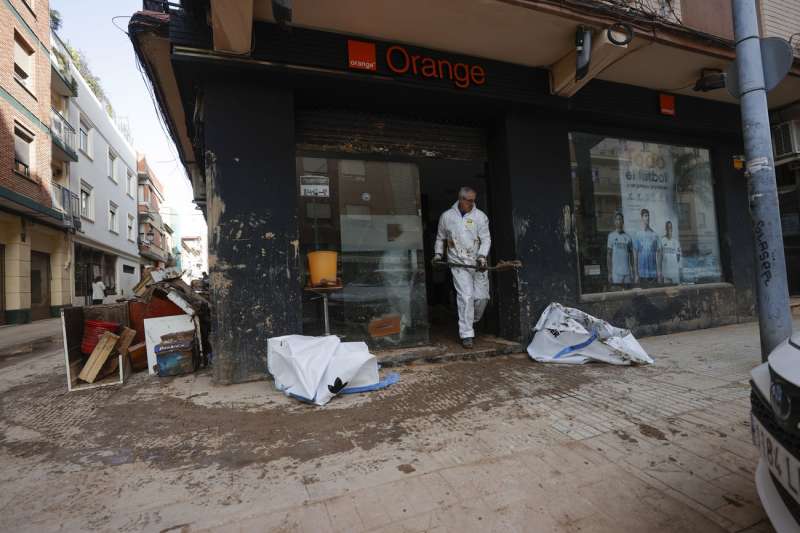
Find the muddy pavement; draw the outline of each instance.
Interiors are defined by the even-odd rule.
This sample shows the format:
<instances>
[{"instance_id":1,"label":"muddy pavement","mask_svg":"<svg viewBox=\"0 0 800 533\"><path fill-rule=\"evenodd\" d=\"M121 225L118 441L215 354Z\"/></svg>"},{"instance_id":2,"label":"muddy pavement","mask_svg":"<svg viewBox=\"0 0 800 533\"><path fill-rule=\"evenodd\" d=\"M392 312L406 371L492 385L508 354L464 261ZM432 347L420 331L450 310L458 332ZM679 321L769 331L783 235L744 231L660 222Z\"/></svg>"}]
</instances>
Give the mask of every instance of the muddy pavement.
<instances>
[{"instance_id":1,"label":"muddy pavement","mask_svg":"<svg viewBox=\"0 0 800 533\"><path fill-rule=\"evenodd\" d=\"M467 362L400 367L401 382L382 392L338 397L322 409L283 397L268 381L216 388L206 373L162 380L137 373L125 386L66 394L60 351L52 350L16 359L0 376L0 529L5 530L237 530L315 531L420 530L619 531L620 524L655 531L738 531L750 527L768 530L751 481L756 458L749 441L747 372L759 360L752 324L651 339L643 343L658 363L651 367L555 366L535 364L521 354Z\"/></svg>"}]
</instances>

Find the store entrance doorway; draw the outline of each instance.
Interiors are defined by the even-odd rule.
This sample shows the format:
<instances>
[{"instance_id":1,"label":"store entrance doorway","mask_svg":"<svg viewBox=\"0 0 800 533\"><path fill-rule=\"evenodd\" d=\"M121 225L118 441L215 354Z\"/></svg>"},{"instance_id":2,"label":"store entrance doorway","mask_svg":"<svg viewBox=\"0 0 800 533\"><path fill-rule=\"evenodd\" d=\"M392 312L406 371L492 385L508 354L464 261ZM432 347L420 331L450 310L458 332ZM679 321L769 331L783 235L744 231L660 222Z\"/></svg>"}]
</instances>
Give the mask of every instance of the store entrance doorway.
<instances>
[{"instance_id":1,"label":"store entrance doorway","mask_svg":"<svg viewBox=\"0 0 800 533\"><path fill-rule=\"evenodd\" d=\"M477 207L489 216L491 230L491 214L488 210L486 163L482 161L442 160L431 159L418 161L420 175L425 258L429 315L432 340L458 340L458 317L455 292L450 271L445 268L433 268L432 261L439 219L442 214L456 203L460 187L469 186L477 192ZM476 335L495 333L496 327L494 297L486 310L483 320L477 325Z\"/></svg>"}]
</instances>

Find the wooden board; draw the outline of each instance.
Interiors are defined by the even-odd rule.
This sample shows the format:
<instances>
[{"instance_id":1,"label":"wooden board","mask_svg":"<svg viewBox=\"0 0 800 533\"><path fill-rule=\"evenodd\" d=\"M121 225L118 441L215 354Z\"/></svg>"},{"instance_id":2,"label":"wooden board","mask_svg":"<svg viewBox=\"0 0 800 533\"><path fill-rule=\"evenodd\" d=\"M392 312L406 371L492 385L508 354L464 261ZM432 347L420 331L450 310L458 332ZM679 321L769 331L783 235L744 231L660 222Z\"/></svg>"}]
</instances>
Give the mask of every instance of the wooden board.
<instances>
[{"instance_id":1,"label":"wooden board","mask_svg":"<svg viewBox=\"0 0 800 533\"><path fill-rule=\"evenodd\" d=\"M370 336L374 338L398 334L401 332L401 316L397 314L387 315L380 318L374 319L368 324L368 331Z\"/></svg>"},{"instance_id":2,"label":"wooden board","mask_svg":"<svg viewBox=\"0 0 800 533\"><path fill-rule=\"evenodd\" d=\"M140 281L140 282L135 285L133 289L134 294L141 297L146 291L149 284L153 282L152 278L149 272L146 272Z\"/></svg>"},{"instance_id":3,"label":"wooden board","mask_svg":"<svg viewBox=\"0 0 800 533\"><path fill-rule=\"evenodd\" d=\"M116 351L118 354L127 358L127 351L133 340L136 335L136 331L129 328L124 328L117 342ZM98 377L104 377L116 371L119 367L119 357L110 357L103 366L101 371L98 373Z\"/></svg>"},{"instance_id":4,"label":"wooden board","mask_svg":"<svg viewBox=\"0 0 800 533\"><path fill-rule=\"evenodd\" d=\"M128 355L131 365L134 370L145 370L147 367L147 360L146 343L142 342L138 344L130 346L128 350Z\"/></svg>"},{"instance_id":5,"label":"wooden board","mask_svg":"<svg viewBox=\"0 0 800 533\"><path fill-rule=\"evenodd\" d=\"M100 339L91 354L86 364L79 374L78 378L89 383L93 383L109 357L115 350L118 341L120 337L110 332L106 331Z\"/></svg>"}]
</instances>

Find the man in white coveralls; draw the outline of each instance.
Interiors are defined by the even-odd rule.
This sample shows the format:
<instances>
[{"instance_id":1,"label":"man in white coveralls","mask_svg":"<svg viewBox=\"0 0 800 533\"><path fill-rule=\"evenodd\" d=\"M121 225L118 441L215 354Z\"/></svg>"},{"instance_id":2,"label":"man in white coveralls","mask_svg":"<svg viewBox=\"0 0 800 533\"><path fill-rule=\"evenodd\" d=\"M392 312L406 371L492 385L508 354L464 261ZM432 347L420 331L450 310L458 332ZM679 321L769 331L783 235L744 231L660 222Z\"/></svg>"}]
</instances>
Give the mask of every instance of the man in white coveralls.
<instances>
[{"instance_id":1,"label":"man in white coveralls","mask_svg":"<svg viewBox=\"0 0 800 533\"><path fill-rule=\"evenodd\" d=\"M475 335L473 325L481 319L490 298L488 273L485 269L491 244L488 217L475 206L476 192L468 187L461 187L458 201L440 216L434 252L434 262L441 261L444 251L444 243L447 242L447 262L478 266L478 269L450 267L457 296L457 303L459 319L459 334L464 348L472 348Z\"/></svg>"}]
</instances>

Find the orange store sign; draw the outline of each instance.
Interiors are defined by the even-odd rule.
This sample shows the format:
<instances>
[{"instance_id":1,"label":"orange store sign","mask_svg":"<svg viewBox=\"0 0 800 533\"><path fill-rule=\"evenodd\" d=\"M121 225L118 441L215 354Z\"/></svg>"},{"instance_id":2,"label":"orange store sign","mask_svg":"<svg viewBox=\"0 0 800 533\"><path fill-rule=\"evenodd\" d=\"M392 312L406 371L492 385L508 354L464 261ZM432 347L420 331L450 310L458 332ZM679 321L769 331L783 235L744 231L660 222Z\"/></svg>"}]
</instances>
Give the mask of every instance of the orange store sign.
<instances>
[{"instance_id":1,"label":"orange store sign","mask_svg":"<svg viewBox=\"0 0 800 533\"><path fill-rule=\"evenodd\" d=\"M430 57L423 55L411 53L404 47L399 45L392 45L387 48L385 57L387 66L392 73L403 75L410 75L426 79L450 80L457 88L466 89L472 86L480 86L486 83L486 73L484 67L459 61L454 62L447 59ZM376 44L367 42L348 40L348 63L350 68L362 70L376 71Z\"/></svg>"}]
</instances>

